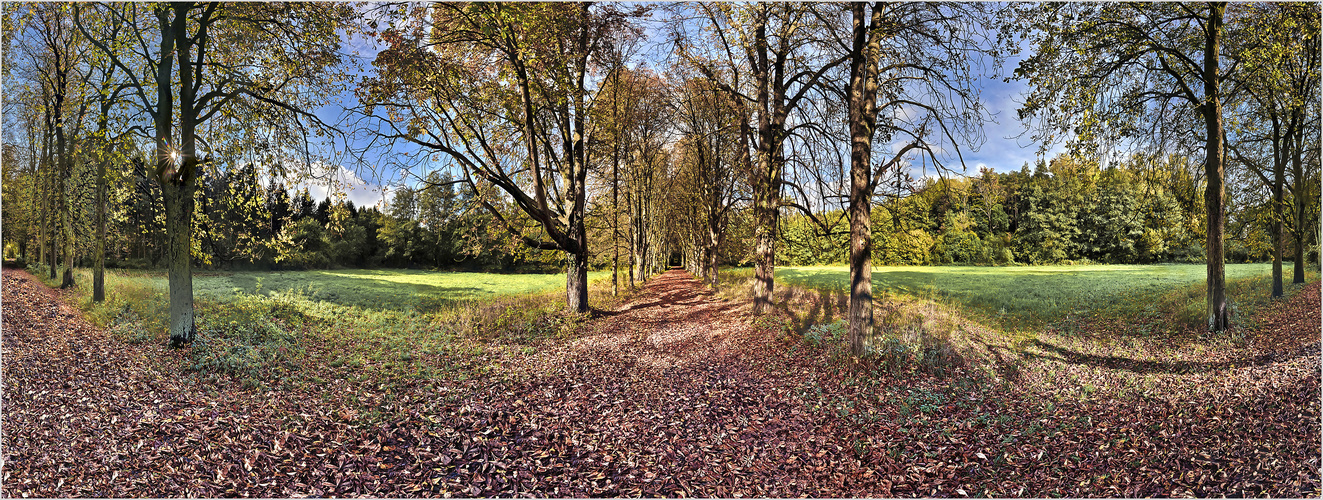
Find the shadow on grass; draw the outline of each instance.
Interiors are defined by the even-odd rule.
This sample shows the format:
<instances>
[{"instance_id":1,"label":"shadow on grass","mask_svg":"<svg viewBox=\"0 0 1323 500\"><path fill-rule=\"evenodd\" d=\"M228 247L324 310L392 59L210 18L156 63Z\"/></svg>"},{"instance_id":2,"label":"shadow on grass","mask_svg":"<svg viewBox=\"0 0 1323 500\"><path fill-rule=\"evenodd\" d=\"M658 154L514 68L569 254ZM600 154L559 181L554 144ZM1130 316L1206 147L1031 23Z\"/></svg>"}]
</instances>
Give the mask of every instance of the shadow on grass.
<instances>
[{"instance_id":1,"label":"shadow on grass","mask_svg":"<svg viewBox=\"0 0 1323 500\"><path fill-rule=\"evenodd\" d=\"M266 281L263 285L263 291L295 291L307 290L309 299L326 301L370 310L393 311L431 310L487 297L482 288L461 286L451 287L413 283L401 283L368 275L360 275L353 278L341 278L337 280L293 280L289 283ZM250 275L234 275L229 278L234 287L246 293L257 292L257 277Z\"/></svg>"},{"instance_id":2,"label":"shadow on grass","mask_svg":"<svg viewBox=\"0 0 1323 500\"><path fill-rule=\"evenodd\" d=\"M848 296L841 290L833 291L818 289L815 296L809 299L812 304L811 308L800 316L788 305L789 301L783 300L776 301L775 308L787 314L791 319L793 328L797 333L803 334L816 324L830 325L837 320L837 312L846 310Z\"/></svg>"}]
</instances>

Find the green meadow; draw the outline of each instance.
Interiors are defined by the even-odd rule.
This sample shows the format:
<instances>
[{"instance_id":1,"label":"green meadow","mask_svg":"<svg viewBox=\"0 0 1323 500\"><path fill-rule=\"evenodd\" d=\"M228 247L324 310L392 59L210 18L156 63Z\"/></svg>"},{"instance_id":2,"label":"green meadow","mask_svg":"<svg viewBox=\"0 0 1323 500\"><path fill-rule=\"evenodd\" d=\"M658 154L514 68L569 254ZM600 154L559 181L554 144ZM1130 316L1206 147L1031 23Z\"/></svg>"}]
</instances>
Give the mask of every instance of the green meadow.
<instances>
[{"instance_id":1,"label":"green meadow","mask_svg":"<svg viewBox=\"0 0 1323 500\"><path fill-rule=\"evenodd\" d=\"M994 317L1032 325L1069 316L1120 315L1151 315L1162 309L1191 310L1186 315L1197 315L1204 302L1206 267L1202 264L1160 264L1150 265L1010 266L1006 267L958 266L933 266L917 267L885 266L873 268L872 280L875 295L895 294L930 298L963 306ZM1226 264L1226 276L1233 307L1244 307L1260 302L1257 295L1267 297L1271 289L1271 263ZM785 267L775 270L778 282L824 291L846 293L850 270L845 266L821 266L817 267ZM1284 272L1289 285L1291 268L1287 263Z\"/></svg>"},{"instance_id":2,"label":"green meadow","mask_svg":"<svg viewBox=\"0 0 1323 500\"><path fill-rule=\"evenodd\" d=\"M214 273L202 272L194 275L194 294L198 299L227 302L249 295L271 295L292 293L310 300L375 310L406 311L416 309L432 309L440 305L538 293L565 287L565 274L509 274L462 272L442 272L396 269L342 269L337 270L283 271L247 271ZM155 289L165 293L167 286L164 272L111 271L120 280L134 283L137 287ZM590 282L610 275L607 271L589 272Z\"/></svg>"},{"instance_id":3,"label":"green meadow","mask_svg":"<svg viewBox=\"0 0 1323 500\"><path fill-rule=\"evenodd\" d=\"M203 376L232 375L249 387L310 388L330 383L367 384L377 387L460 379L488 370L483 352L497 347L485 344L489 339L515 350L575 328L584 318L565 314L565 274L514 274L347 269L341 270L269 272L202 272L194 275L198 337L187 352L189 369ZM106 278L107 301L93 304L90 296L91 270L77 269L76 301L92 320L130 343L165 343L168 318L167 281L163 271L108 270ZM590 302L597 306L610 308L613 298L597 286L590 288ZM609 272L589 272L589 282L609 277Z\"/></svg>"},{"instance_id":4,"label":"green meadow","mask_svg":"<svg viewBox=\"0 0 1323 500\"><path fill-rule=\"evenodd\" d=\"M271 272L238 272L195 278L195 291L222 300L241 294L277 293L295 291L312 300L373 309L403 310L449 303L491 299L504 296L523 295L564 288L566 281L565 274L507 274L464 272L442 272L394 269L343 269L338 270ZM608 275L607 271L589 272L590 282Z\"/></svg>"}]
</instances>

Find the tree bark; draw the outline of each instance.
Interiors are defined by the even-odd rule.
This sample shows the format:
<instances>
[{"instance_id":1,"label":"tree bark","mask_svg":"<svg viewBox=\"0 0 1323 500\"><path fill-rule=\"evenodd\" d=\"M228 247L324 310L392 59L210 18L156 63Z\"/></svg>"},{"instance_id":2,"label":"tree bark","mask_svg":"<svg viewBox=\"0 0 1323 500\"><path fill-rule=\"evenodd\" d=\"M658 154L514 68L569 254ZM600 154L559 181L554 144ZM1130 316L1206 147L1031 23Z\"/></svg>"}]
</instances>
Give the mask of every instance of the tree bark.
<instances>
[{"instance_id":1,"label":"tree bark","mask_svg":"<svg viewBox=\"0 0 1323 500\"><path fill-rule=\"evenodd\" d=\"M1312 233L1310 226L1305 220L1307 203L1311 202L1309 194L1313 192L1312 187L1307 186L1308 182L1305 178L1303 159L1303 155L1305 147L1305 125L1297 127L1294 143L1295 147L1292 159L1292 170L1295 177L1295 190L1293 198L1294 219L1293 224L1296 230L1292 231L1294 238L1293 284L1305 284L1305 271L1304 248L1308 235ZM1312 202L1317 203L1316 197Z\"/></svg>"},{"instance_id":2,"label":"tree bark","mask_svg":"<svg viewBox=\"0 0 1323 500\"><path fill-rule=\"evenodd\" d=\"M194 317L191 272L191 239L193 203L193 192L196 186L196 168L194 128L192 75L190 41L185 37L188 13L191 4L181 3L157 9L157 16L162 30L161 59L156 77L158 97L156 115L156 177L162 192L166 218L166 257L168 268L170 347L181 347L192 342L196 334ZM172 60L170 54L175 54L179 64L180 88L180 149L174 151L170 146L174 105L174 96L171 84Z\"/></svg>"},{"instance_id":3,"label":"tree bark","mask_svg":"<svg viewBox=\"0 0 1323 500\"><path fill-rule=\"evenodd\" d=\"M567 310L580 313L588 311L587 275L588 265L586 252L567 252L566 256L568 264L567 275Z\"/></svg>"},{"instance_id":4,"label":"tree bark","mask_svg":"<svg viewBox=\"0 0 1323 500\"><path fill-rule=\"evenodd\" d=\"M1290 140L1288 137L1286 145L1281 151L1274 151L1273 164L1273 183L1271 187L1273 198L1273 221L1270 228L1270 236L1273 242L1272 285L1271 297L1276 298L1282 297L1284 293L1283 278L1283 267L1284 239L1282 217L1284 213L1283 181L1285 166L1283 157L1290 148ZM1280 139L1276 122L1274 125L1274 139ZM1274 140L1274 149L1278 149L1281 140Z\"/></svg>"},{"instance_id":5,"label":"tree bark","mask_svg":"<svg viewBox=\"0 0 1323 500\"><path fill-rule=\"evenodd\" d=\"M166 214L166 225L169 299L169 327L171 347L181 347L188 344L194 340L196 333L194 317L191 268L191 241L194 182L185 184L163 183L162 190Z\"/></svg>"},{"instance_id":6,"label":"tree bark","mask_svg":"<svg viewBox=\"0 0 1323 500\"><path fill-rule=\"evenodd\" d=\"M719 262L720 232L719 221L714 219L710 223L708 230L709 245L708 258L707 264L710 271L709 281L713 291L719 291Z\"/></svg>"},{"instance_id":7,"label":"tree bark","mask_svg":"<svg viewBox=\"0 0 1323 500\"><path fill-rule=\"evenodd\" d=\"M71 174L72 164L69 152L62 133L59 138L60 162L57 185L60 212L62 236L61 240L62 260L63 268L60 288L66 289L75 286L73 274L73 256L75 239L73 225L72 208L69 203L65 179Z\"/></svg>"},{"instance_id":8,"label":"tree bark","mask_svg":"<svg viewBox=\"0 0 1323 500\"><path fill-rule=\"evenodd\" d=\"M755 282L753 312L758 315L770 311L771 299L774 290L774 274L775 264L774 260L775 216L774 197L769 188L761 187L755 189L755 204L754 208L755 220ZM760 184L768 182L765 178L760 180Z\"/></svg>"},{"instance_id":9,"label":"tree bark","mask_svg":"<svg viewBox=\"0 0 1323 500\"><path fill-rule=\"evenodd\" d=\"M1218 63L1220 39L1226 3L1209 4L1210 14L1206 28L1206 38L1204 54L1204 102L1201 106L1206 126L1206 145L1205 172L1207 183L1205 198L1207 213L1207 317L1210 331L1222 331L1229 327L1229 315L1225 287L1225 271L1223 238L1225 222L1224 147L1224 131L1219 90L1220 76Z\"/></svg>"},{"instance_id":10,"label":"tree bark","mask_svg":"<svg viewBox=\"0 0 1323 500\"><path fill-rule=\"evenodd\" d=\"M99 303L105 301L104 278L106 243L106 200L107 196L106 175L106 167L107 159L103 158L98 163L98 169L96 191L96 210L95 214L96 234L96 241L95 260L93 274L93 301Z\"/></svg>"},{"instance_id":11,"label":"tree bark","mask_svg":"<svg viewBox=\"0 0 1323 500\"><path fill-rule=\"evenodd\" d=\"M871 173L871 151L877 111L876 100L877 91L876 72L879 43L876 39L875 27L879 24L881 15L877 5L873 6L871 22L865 23L865 3L855 2L851 6L853 17L853 40L850 61L850 79L847 91L849 128L851 133L851 181L849 210L850 224L850 273L851 283L848 314L849 321L848 332L851 354L862 357L871 351L874 342L873 319L873 300L871 282L871 200L872 196Z\"/></svg>"}]
</instances>

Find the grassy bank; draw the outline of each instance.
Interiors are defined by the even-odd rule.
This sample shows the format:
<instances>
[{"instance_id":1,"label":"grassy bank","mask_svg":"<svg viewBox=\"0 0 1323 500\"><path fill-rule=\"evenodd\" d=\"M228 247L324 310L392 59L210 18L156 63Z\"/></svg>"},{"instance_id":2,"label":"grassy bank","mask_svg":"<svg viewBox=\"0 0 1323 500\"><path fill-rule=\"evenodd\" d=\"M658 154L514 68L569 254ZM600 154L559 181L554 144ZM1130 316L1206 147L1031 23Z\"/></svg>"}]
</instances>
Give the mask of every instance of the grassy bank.
<instances>
[{"instance_id":1,"label":"grassy bank","mask_svg":"<svg viewBox=\"0 0 1323 500\"><path fill-rule=\"evenodd\" d=\"M495 371L507 352L533 352L541 342L571 333L587 316L565 313L564 275L457 273L381 270L216 273L195 275L195 308L198 339L180 354L194 377L233 378L244 386L261 390L305 392L330 397L366 398L359 407L380 407L392 399L391 388L422 385L458 395L467 380ZM106 275L107 301L98 304L91 301L91 270L78 269L71 299L97 324L130 343L166 343L169 300L164 272L110 270ZM609 287L590 284L590 304L599 309L612 307L618 299L610 296ZM590 282L599 281L608 273L590 273Z\"/></svg>"},{"instance_id":2,"label":"grassy bank","mask_svg":"<svg viewBox=\"0 0 1323 500\"><path fill-rule=\"evenodd\" d=\"M1039 379L1042 388L1054 387L1062 356L1095 359L1106 368L1148 363L1157 366L1195 366L1210 360L1243 358L1263 336L1263 324L1283 301L1271 299L1271 266L1266 264L1235 264L1227 266L1227 293L1233 316L1230 331L1209 335L1205 323L1205 266L1199 265L967 267L885 267L874 271L876 362L889 371L942 371L965 366L1003 380ZM812 347L825 349L832 358L847 357L846 330L848 267L794 267L778 269L773 303L776 314L759 319ZM753 282L751 269L723 270L724 298L748 301ZM1317 271L1306 272L1307 284L1286 284L1286 297L1292 297L1319 279ZM1021 377L1034 372L1038 377Z\"/></svg>"}]
</instances>

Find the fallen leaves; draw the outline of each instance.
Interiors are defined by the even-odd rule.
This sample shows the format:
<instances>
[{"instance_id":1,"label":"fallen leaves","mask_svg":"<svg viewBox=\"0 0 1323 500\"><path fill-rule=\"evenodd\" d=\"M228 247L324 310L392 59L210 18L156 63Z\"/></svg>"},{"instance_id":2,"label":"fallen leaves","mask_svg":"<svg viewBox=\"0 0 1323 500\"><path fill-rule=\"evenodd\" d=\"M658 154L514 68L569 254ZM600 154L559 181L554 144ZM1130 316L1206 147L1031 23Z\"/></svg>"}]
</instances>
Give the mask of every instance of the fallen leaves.
<instances>
[{"instance_id":1,"label":"fallen leaves","mask_svg":"<svg viewBox=\"0 0 1323 500\"><path fill-rule=\"evenodd\" d=\"M381 409L305 394L250 390L179 375L185 356L156 345L125 345L93 327L25 274L6 269L3 276L3 492L7 496L429 496L760 496L1073 496L1240 495L1317 496L1319 487L1319 377L1317 285L1267 314L1254 342L1265 345L1260 362L1169 380L1170 385L1201 384L1199 388L1131 399L1042 401L1041 395L1000 386L954 387L951 380L918 373L903 380L882 375L854 384L818 351L788 348L774 334L750 327L741 305L712 300L697 283L678 271L656 278L633 303L588 324L575 337L538 346L535 354L500 361L517 376L469 381L463 391L411 389L381 414L399 416L365 426L360 414Z\"/></svg>"}]
</instances>

